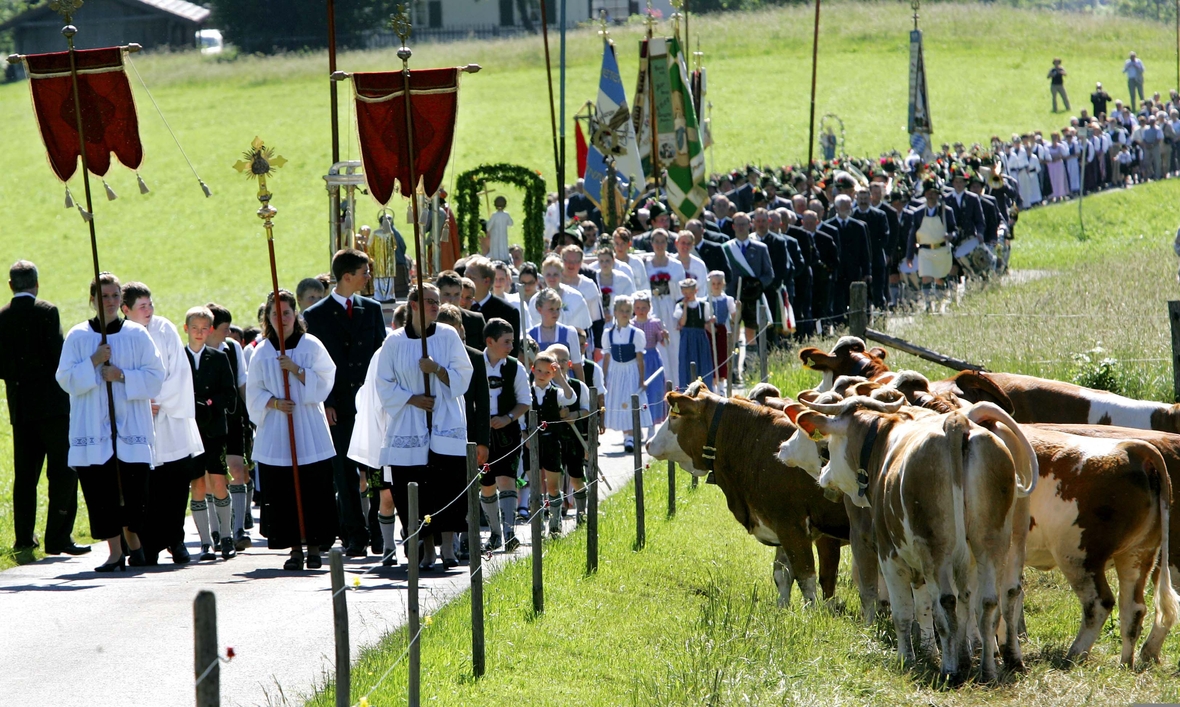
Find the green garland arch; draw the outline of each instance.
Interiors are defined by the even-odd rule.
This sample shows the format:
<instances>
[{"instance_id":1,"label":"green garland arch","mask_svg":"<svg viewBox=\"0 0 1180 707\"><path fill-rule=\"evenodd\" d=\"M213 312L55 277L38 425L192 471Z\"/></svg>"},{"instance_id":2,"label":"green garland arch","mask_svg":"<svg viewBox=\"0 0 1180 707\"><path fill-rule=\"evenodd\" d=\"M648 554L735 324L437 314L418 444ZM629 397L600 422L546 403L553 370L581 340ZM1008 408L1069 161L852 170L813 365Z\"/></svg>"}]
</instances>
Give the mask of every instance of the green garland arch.
<instances>
[{"instance_id":1,"label":"green garland arch","mask_svg":"<svg viewBox=\"0 0 1180 707\"><path fill-rule=\"evenodd\" d=\"M478 253L481 230L479 226L480 208L478 195L489 181L513 184L525 190L523 228L525 259L539 264L544 251L544 221L546 189L544 181L538 172L519 165L503 163L481 165L461 174L457 180L456 204L458 209L460 234L466 241L469 253Z\"/></svg>"}]
</instances>

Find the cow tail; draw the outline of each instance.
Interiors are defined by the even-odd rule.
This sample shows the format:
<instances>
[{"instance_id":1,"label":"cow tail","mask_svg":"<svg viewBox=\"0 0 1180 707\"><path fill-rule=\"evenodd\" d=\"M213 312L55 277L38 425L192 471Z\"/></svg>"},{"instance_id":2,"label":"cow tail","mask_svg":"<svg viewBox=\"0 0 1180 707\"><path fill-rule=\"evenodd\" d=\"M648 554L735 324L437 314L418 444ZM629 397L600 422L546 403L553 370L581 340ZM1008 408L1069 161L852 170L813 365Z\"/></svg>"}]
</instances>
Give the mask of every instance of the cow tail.
<instances>
[{"instance_id":1,"label":"cow tail","mask_svg":"<svg viewBox=\"0 0 1180 707\"><path fill-rule=\"evenodd\" d=\"M970 423L964 415L956 411L947 415L944 424L944 434L948 442L952 466L950 477L952 481L953 512L956 536L956 550L966 553L966 510L965 495L967 487L966 472L966 458L969 453L968 436L970 432Z\"/></svg>"},{"instance_id":2,"label":"cow tail","mask_svg":"<svg viewBox=\"0 0 1180 707\"><path fill-rule=\"evenodd\" d=\"M1180 616L1180 599L1172 583L1170 572L1170 509L1172 494L1171 482L1164 460L1156 447L1149 444L1143 444L1145 458L1142 462L1155 473L1158 482L1161 532L1158 567L1159 573L1155 581L1155 604L1156 622L1169 629L1174 626Z\"/></svg>"},{"instance_id":3,"label":"cow tail","mask_svg":"<svg viewBox=\"0 0 1180 707\"><path fill-rule=\"evenodd\" d=\"M1029 497L1035 489L1039 478L1039 465L1035 452L1020 427L1007 412L994 403L984 402L975 404L968 413L968 417L971 421L982 425L988 422L1000 422L1007 428L1008 434L993 426L987 427L1001 439L1013 457L1016 467L1015 492L1017 498Z\"/></svg>"}]
</instances>

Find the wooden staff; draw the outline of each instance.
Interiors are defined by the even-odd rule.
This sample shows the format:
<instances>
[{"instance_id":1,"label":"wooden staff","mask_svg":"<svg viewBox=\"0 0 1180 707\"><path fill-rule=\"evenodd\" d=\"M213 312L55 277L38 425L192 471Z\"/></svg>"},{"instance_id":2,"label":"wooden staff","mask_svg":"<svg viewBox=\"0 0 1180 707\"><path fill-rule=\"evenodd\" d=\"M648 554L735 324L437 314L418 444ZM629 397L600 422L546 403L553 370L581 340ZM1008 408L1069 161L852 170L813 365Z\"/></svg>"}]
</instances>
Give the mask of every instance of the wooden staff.
<instances>
[{"instance_id":1,"label":"wooden staff","mask_svg":"<svg viewBox=\"0 0 1180 707\"><path fill-rule=\"evenodd\" d=\"M72 12L82 6L82 0L58 0L49 6L61 15L66 23L61 32L67 41L70 65L76 129L78 134L82 174L84 185L86 208L84 219L88 223L95 285L96 289L95 301L102 345L107 345L107 326L100 280L101 275L90 183L78 79L74 38L78 30L72 23ZM117 454L118 435L112 382L106 381L107 402L112 448L112 458L115 464L120 508L125 506L121 470ZM111 365L109 360L102 365L106 367Z\"/></svg>"},{"instance_id":2,"label":"wooden staff","mask_svg":"<svg viewBox=\"0 0 1180 707\"><path fill-rule=\"evenodd\" d=\"M647 13L645 17L647 45L647 74L649 109L649 117L651 136L651 159L654 188L654 201L658 202L659 198L660 180L661 173L659 162L658 124L656 112L656 103L655 86L652 59L652 40L655 20L652 11L652 0L647 0Z\"/></svg>"},{"instance_id":3,"label":"wooden staff","mask_svg":"<svg viewBox=\"0 0 1180 707\"><path fill-rule=\"evenodd\" d=\"M415 142L412 115L411 92L411 78L408 63L413 51L405 44L412 30L410 15L402 6L391 20L391 26L401 41L402 45L396 54L403 63L402 73L408 155L408 166L411 184L411 203L416 251L417 282L419 315L418 326L423 358L429 358L425 318L425 295L423 287L423 276L422 241L417 192L418 175L416 168ZM424 395L430 396L431 390L429 374L423 372ZM432 427L432 412L426 411L426 423L428 435ZM435 212L431 219L439 218Z\"/></svg>"},{"instance_id":4,"label":"wooden staff","mask_svg":"<svg viewBox=\"0 0 1180 707\"><path fill-rule=\"evenodd\" d=\"M812 164L814 152L815 136L815 102L817 77L818 40L820 16L821 0L816 0L813 37L813 48L810 105L808 153L808 160L806 168L808 199L812 198L813 181Z\"/></svg>"},{"instance_id":5,"label":"wooden staff","mask_svg":"<svg viewBox=\"0 0 1180 707\"><path fill-rule=\"evenodd\" d=\"M558 134L550 54L547 29L548 25L547 2L542 0L540 6L543 39L551 119L551 128L556 174L558 180L557 185L559 215L560 223L564 224L565 220L564 211L564 166L558 139Z\"/></svg>"},{"instance_id":6,"label":"wooden staff","mask_svg":"<svg viewBox=\"0 0 1180 707\"><path fill-rule=\"evenodd\" d=\"M330 79L330 104L332 151L332 164L339 163L339 131L337 83ZM327 10L328 46L329 70L330 76L336 72L337 58L335 16L335 0L326 0Z\"/></svg>"},{"instance_id":7,"label":"wooden staff","mask_svg":"<svg viewBox=\"0 0 1180 707\"><path fill-rule=\"evenodd\" d=\"M249 176L257 178L259 185L257 198L261 205L257 212L266 230L272 285L272 294L279 354L285 357L285 333L282 322L280 294L277 275L276 258L273 237L273 218L278 212L270 203L272 196L267 187L266 178L275 169L283 166L287 160L276 155L273 148L266 148L262 140L257 136L251 144L252 149L243 154L245 158L234 165L235 169L244 173L249 169ZM292 472L301 545L306 544L307 538L298 466L293 412L287 415ZM284 400L291 401L289 371L282 369Z\"/></svg>"}]
</instances>

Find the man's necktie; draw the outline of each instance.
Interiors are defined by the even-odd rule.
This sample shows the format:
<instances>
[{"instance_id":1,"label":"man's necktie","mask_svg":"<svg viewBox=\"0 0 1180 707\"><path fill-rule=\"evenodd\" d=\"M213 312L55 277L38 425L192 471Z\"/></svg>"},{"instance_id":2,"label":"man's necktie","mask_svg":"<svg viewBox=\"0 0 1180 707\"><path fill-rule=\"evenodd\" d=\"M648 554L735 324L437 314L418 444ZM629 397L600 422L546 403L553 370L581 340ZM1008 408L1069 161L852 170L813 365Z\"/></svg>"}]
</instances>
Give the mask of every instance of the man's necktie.
<instances>
[{"instance_id":1,"label":"man's necktie","mask_svg":"<svg viewBox=\"0 0 1180 707\"><path fill-rule=\"evenodd\" d=\"M353 315L353 301L351 298L346 301L346 312L349 319L351 319Z\"/></svg>"},{"instance_id":2,"label":"man's necktie","mask_svg":"<svg viewBox=\"0 0 1180 707\"><path fill-rule=\"evenodd\" d=\"M474 302L469 310L476 313L481 313L481 304L478 302Z\"/></svg>"}]
</instances>

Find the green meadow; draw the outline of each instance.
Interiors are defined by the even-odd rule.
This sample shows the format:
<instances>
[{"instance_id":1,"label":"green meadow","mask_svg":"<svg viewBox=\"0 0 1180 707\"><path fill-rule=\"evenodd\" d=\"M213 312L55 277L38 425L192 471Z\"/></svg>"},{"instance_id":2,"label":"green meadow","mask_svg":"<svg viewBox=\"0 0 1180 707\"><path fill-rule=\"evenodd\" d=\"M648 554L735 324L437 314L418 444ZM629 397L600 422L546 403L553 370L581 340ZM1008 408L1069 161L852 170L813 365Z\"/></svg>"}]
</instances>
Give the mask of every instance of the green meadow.
<instances>
[{"instance_id":1,"label":"green meadow","mask_svg":"<svg viewBox=\"0 0 1180 707\"><path fill-rule=\"evenodd\" d=\"M601 571L584 576L581 532L546 546L547 613L531 616L528 563L508 567L487 584L488 674L477 682L470 676L467 596L442 609L423 632L423 699L435 704L746 705L818 704L1061 705L1180 701L1175 669L1180 643L1174 635L1164 647L1165 665L1137 673L1118 668L1118 627L1109 622L1089 662L1069 667L1063 658L1080 620L1080 607L1059 574L1028 570L1028 674L1006 676L999 687L936 688L936 665L902 671L896 663L891 626L861 627L858 600L847 571L842 573L835 608L778 607L770 573L772 553L743 532L714 486L689 491L687 475L679 476L680 512L664 521L663 464L648 471L648 548L635 553L631 487L604 503ZM218 61L189 54L139 56L136 65L214 197L206 200L133 73L151 195L138 195L133 174L116 166L107 179L121 198L108 204L96 179L95 206L103 268L152 285L159 313L176 321L189 306L215 299L247 321L269 285L266 249L256 215L255 186L230 168L257 134L290 161L273 179L279 273L283 285L328 269L327 206L322 178L330 163L326 58L322 52ZM1172 398L1167 302L1176 291L1177 186L1171 181L1086 198L1080 218L1077 202L1025 212L1018 224L1011 282L971 293L949 316L881 319L873 326L991 368L1070 379L1093 368L1075 357L1110 358L1113 381L1126 394L1165 401ZM1147 93L1172 88L1175 36L1167 26L1110 17L1026 11L988 5L937 4L921 10L936 142L973 141L1064 125L1068 115L1051 113L1046 73L1054 56L1063 58L1075 114L1097 80L1123 98L1122 61L1134 49L1147 63ZM706 55L715 146L708 156L711 170L806 159L812 8L692 18L692 46ZM483 72L463 79L457 135L447 179L483 163L507 161L537 169L556 187L542 49L539 38L415 46L414 67L481 63ZM910 8L896 3L825 4L821 27L817 114L840 116L848 154L861 155L905 147ZM0 86L0 115L7 133L0 161L0 264L27 257L41 266L43 296L60 305L67 326L86 317L85 290L91 276L87 232L76 211L63 210L64 191L47 166L24 82ZM353 672L355 702L389 670L368 701L375 706L404 702L406 633L401 630L361 657ZM569 35L567 109L570 115L595 96L602 44L592 28ZM0 411L0 549L12 544L7 409ZM790 355L772 356L772 379L789 395L818 382ZM639 26L612 28L625 84L633 89ZM398 64L392 51L342 54L342 70L377 70ZM941 378L945 370L893 352L890 363ZM341 125L353 125L346 85L342 85ZM375 223L378 204L362 201L361 222ZM333 704L333 687L324 684L310 703ZM355 137L342 142L342 158L357 159ZM520 212L520 194L495 186L510 197L509 211ZM89 542L83 507L74 533ZM406 204L394 203L401 226ZM573 163L573 126L566 151ZM0 569L14 560L0 553Z\"/></svg>"}]
</instances>

